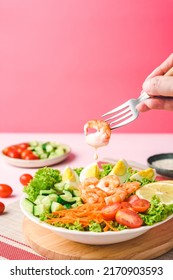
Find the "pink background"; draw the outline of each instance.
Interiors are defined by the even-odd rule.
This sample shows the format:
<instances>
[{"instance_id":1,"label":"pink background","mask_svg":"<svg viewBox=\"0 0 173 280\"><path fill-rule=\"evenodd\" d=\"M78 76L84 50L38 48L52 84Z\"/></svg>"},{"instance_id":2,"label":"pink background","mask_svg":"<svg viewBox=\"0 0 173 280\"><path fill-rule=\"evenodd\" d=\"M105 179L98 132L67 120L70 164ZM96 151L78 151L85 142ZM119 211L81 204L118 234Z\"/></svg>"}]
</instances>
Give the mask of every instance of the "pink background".
<instances>
[{"instance_id":1,"label":"pink background","mask_svg":"<svg viewBox=\"0 0 173 280\"><path fill-rule=\"evenodd\" d=\"M52 0L0 0L0 132L83 132L83 126L86 121L95 118L99 118L102 114L130 98L138 96L141 90L141 86L146 76L173 51L173 0ZM127 126L116 130L116 133L123 132L164 132L168 133L173 132L173 112L157 111L140 114L138 119Z\"/></svg>"}]
</instances>

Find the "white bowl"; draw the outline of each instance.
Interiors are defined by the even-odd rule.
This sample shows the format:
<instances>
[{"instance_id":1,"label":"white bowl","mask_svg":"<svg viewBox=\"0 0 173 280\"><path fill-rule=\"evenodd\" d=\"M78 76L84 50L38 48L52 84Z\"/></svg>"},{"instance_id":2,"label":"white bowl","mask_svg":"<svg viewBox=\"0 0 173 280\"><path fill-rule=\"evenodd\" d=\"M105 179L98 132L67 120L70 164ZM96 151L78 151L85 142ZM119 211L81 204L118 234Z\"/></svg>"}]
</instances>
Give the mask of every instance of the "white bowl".
<instances>
[{"instance_id":1,"label":"white bowl","mask_svg":"<svg viewBox=\"0 0 173 280\"><path fill-rule=\"evenodd\" d=\"M25 198L24 196L20 201L20 207L24 215L30 220L34 223L44 228L46 228L63 237L69 240L74 241L80 243L92 245L106 245L111 244L118 243L132 239L141 235L153 228L162 224L173 218L173 215L171 215L165 220L161 222L155 224L151 226L143 226L139 228L131 229L126 229L121 231L115 232L111 231L98 233L94 232L85 232L74 230L70 230L59 227L52 226L45 222L40 221L40 219L34 216L25 210L23 206L23 202Z\"/></svg>"},{"instance_id":2,"label":"white bowl","mask_svg":"<svg viewBox=\"0 0 173 280\"><path fill-rule=\"evenodd\" d=\"M60 145L63 145L67 152L60 156L55 157L46 159L45 159L27 160L15 158L12 158L7 156L1 152L1 155L5 161L6 162L9 164L17 167L36 168L47 166L51 166L63 161L64 160L68 157L71 151L70 147L68 145L62 144Z\"/></svg>"}]
</instances>

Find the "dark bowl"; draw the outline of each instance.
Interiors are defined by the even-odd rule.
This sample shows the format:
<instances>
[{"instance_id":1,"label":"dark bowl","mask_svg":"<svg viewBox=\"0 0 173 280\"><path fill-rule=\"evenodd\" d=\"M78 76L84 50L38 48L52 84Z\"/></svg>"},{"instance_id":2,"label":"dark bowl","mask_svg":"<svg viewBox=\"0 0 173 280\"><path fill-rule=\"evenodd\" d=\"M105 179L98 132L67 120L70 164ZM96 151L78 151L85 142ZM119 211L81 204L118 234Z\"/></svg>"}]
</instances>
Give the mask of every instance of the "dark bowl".
<instances>
[{"instance_id":1,"label":"dark bowl","mask_svg":"<svg viewBox=\"0 0 173 280\"><path fill-rule=\"evenodd\" d=\"M166 164L164 169L164 167L161 167L157 166L156 160L157 161L162 162L164 165L165 160L168 160L169 159L173 161L173 153L164 153L162 154L158 154L150 156L147 160L149 166L155 169L157 173L161 175L169 178L173 178L173 170L172 166L171 169L166 168Z\"/></svg>"}]
</instances>

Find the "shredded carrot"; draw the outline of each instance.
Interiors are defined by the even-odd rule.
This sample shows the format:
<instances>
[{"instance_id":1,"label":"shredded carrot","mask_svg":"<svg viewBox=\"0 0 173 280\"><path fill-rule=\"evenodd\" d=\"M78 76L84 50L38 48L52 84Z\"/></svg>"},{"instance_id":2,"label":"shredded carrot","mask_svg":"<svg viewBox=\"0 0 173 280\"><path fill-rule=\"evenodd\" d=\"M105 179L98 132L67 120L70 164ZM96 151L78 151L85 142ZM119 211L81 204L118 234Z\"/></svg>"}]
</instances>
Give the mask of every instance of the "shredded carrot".
<instances>
[{"instance_id":1,"label":"shredded carrot","mask_svg":"<svg viewBox=\"0 0 173 280\"><path fill-rule=\"evenodd\" d=\"M111 230L112 231L118 231L111 225L110 221L105 220L102 215L101 210L106 205L102 203L90 204L86 203L74 208L66 209L54 212L50 215L48 215L46 222L52 225L55 225L56 223L67 224L73 224L77 221L84 227L90 226L89 225L91 221L94 221L99 224L103 223L106 225L103 229L104 232Z\"/></svg>"}]
</instances>

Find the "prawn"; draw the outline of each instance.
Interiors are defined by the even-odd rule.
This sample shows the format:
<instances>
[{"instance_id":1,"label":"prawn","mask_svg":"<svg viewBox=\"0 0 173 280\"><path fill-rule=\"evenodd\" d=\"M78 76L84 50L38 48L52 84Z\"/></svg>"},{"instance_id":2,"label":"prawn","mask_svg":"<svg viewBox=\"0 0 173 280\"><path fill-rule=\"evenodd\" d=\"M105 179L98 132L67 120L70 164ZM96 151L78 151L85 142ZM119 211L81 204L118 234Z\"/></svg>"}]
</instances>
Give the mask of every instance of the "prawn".
<instances>
[{"instance_id":1,"label":"prawn","mask_svg":"<svg viewBox=\"0 0 173 280\"><path fill-rule=\"evenodd\" d=\"M140 188L140 183L137 181L133 181L135 182L127 182L122 184L121 187L122 189L126 191L127 195L129 195L136 191L136 190Z\"/></svg>"},{"instance_id":2,"label":"prawn","mask_svg":"<svg viewBox=\"0 0 173 280\"><path fill-rule=\"evenodd\" d=\"M104 146L108 144L111 136L111 130L109 124L102 120L90 120L92 121L88 121L84 126L84 133L86 137L86 141L89 145L95 147L93 148L98 148L102 146ZM97 131L94 133L88 133L89 128L90 129L94 129Z\"/></svg>"},{"instance_id":3,"label":"prawn","mask_svg":"<svg viewBox=\"0 0 173 280\"><path fill-rule=\"evenodd\" d=\"M120 188L117 188L115 192L113 193L115 194L110 195L105 198L105 202L107 206L108 205L118 202L121 202L125 200L127 196L127 192L124 190Z\"/></svg>"},{"instance_id":4,"label":"prawn","mask_svg":"<svg viewBox=\"0 0 173 280\"><path fill-rule=\"evenodd\" d=\"M101 179L100 180L97 185L97 189L98 188L106 192L108 194L106 195L111 195L115 193L116 190L115 189L120 186L120 181L118 177L119 176L113 175L108 175L106 176Z\"/></svg>"},{"instance_id":5,"label":"prawn","mask_svg":"<svg viewBox=\"0 0 173 280\"><path fill-rule=\"evenodd\" d=\"M89 204L96 203L103 203L105 198L107 195L104 191L100 190L96 187L99 181L96 177L92 177L84 179L84 181L79 185L79 189L81 193L81 198L84 203L91 203Z\"/></svg>"},{"instance_id":6,"label":"prawn","mask_svg":"<svg viewBox=\"0 0 173 280\"><path fill-rule=\"evenodd\" d=\"M121 202L125 200L128 196L134 192L139 188L140 188L140 183L136 181L132 182L127 182L118 186L115 190L113 194L105 198L106 205L107 204L112 204L116 202Z\"/></svg>"}]
</instances>

